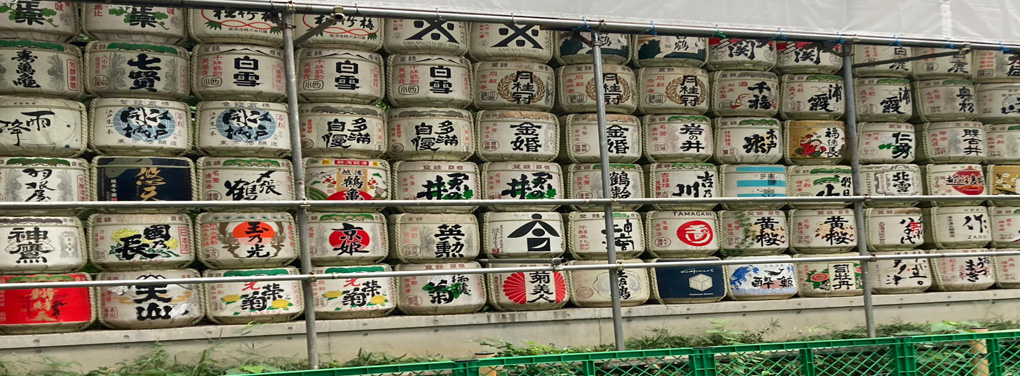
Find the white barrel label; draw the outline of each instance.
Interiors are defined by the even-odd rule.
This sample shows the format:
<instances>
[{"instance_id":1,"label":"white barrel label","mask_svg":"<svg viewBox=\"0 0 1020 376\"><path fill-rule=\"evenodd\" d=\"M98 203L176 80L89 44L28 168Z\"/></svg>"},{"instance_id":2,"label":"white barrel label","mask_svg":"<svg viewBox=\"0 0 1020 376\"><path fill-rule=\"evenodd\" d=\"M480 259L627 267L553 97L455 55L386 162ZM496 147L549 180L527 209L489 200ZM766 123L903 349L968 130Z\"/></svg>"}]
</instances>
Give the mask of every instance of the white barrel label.
<instances>
[{"instance_id":1,"label":"white barrel label","mask_svg":"<svg viewBox=\"0 0 1020 376\"><path fill-rule=\"evenodd\" d=\"M198 229L203 249L199 256L200 261L211 267L226 268L273 266L286 265L295 258L296 239L293 219L288 213L203 213L198 216Z\"/></svg>"},{"instance_id":2,"label":"white barrel label","mask_svg":"<svg viewBox=\"0 0 1020 376\"><path fill-rule=\"evenodd\" d=\"M338 157L377 158L383 155L386 149L386 124L384 112L376 106L331 104L303 104L299 106L300 116L299 130L302 136L301 143L305 155L319 157L333 156Z\"/></svg>"},{"instance_id":3,"label":"white barrel label","mask_svg":"<svg viewBox=\"0 0 1020 376\"><path fill-rule=\"evenodd\" d=\"M0 92L10 95L28 95L51 96L69 99L75 99L83 94L83 77L82 56L77 47L67 44L14 40L12 41L0 41L0 71L6 72L7 79L0 80Z\"/></svg>"},{"instance_id":4,"label":"white barrel label","mask_svg":"<svg viewBox=\"0 0 1020 376\"><path fill-rule=\"evenodd\" d=\"M382 57L375 53L362 51L335 49L306 48L300 51L299 62L299 96L310 101L370 104L381 100L384 94Z\"/></svg>"},{"instance_id":5,"label":"white barrel label","mask_svg":"<svg viewBox=\"0 0 1020 376\"><path fill-rule=\"evenodd\" d=\"M158 7L143 5L88 4L83 6L83 31L97 40L118 40L157 43L175 44L185 37L185 10L180 8Z\"/></svg>"},{"instance_id":6,"label":"white barrel label","mask_svg":"<svg viewBox=\"0 0 1020 376\"><path fill-rule=\"evenodd\" d=\"M903 123L862 123L858 125L860 130L859 151L862 163L910 163L914 161L916 144L914 128L911 124Z\"/></svg>"},{"instance_id":7,"label":"white barrel label","mask_svg":"<svg viewBox=\"0 0 1020 376\"><path fill-rule=\"evenodd\" d=\"M902 122L910 118L913 113L912 99L909 80L892 78L858 78L856 82L856 94L855 101L858 118L862 121L885 121Z\"/></svg>"},{"instance_id":8,"label":"white barrel label","mask_svg":"<svg viewBox=\"0 0 1020 376\"><path fill-rule=\"evenodd\" d=\"M302 46L336 46L369 51L375 51L382 47L383 19L378 18L344 14L341 20L323 30L306 41ZM327 15L299 14L295 16L295 35L304 35L332 16Z\"/></svg>"},{"instance_id":9,"label":"white barrel label","mask_svg":"<svg viewBox=\"0 0 1020 376\"><path fill-rule=\"evenodd\" d=\"M10 40L25 39L55 42L64 42L79 35L78 10L78 4L73 2L29 0L18 0L6 3L0 7L0 29L0 38Z\"/></svg>"},{"instance_id":10,"label":"white barrel label","mask_svg":"<svg viewBox=\"0 0 1020 376\"><path fill-rule=\"evenodd\" d=\"M208 154L229 156L240 153L251 153L255 155L268 157L281 156L290 151L289 139L291 130L287 118L287 107L283 104L259 102L206 101L198 104L196 117L197 147Z\"/></svg>"},{"instance_id":11,"label":"white barrel label","mask_svg":"<svg viewBox=\"0 0 1020 376\"><path fill-rule=\"evenodd\" d=\"M558 119L551 113L527 111L480 111L477 115L477 136L478 144L477 149L479 158L486 161L531 161L550 162L558 156L560 144L558 136L560 129Z\"/></svg>"},{"instance_id":12,"label":"white barrel label","mask_svg":"<svg viewBox=\"0 0 1020 376\"><path fill-rule=\"evenodd\" d=\"M180 155L190 149L191 143L190 110L186 103L163 100L118 98L93 98L91 106L92 145L100 152L118 155Z\"/></svg>"},{"instance_id":13,"label":"white barrel label","mask_svg":"<svg viewBox=\"0 0 1020 376\"><path fill-rule=\"evenodd\" d=\"M598 123L596 114L571 114L565 117L565 143L567 157L572 161L580 163L596 163L601 161L601 157ZM640 158L642 151L642 139L639 119L635 116L610 114L606 118L606 144L610 162L634 163Z\"/></svg>"},{"instance_id":14,"label":"white barrel label","mask_svg":"<svg viewBox=\"0 0 1020 376\"><path fill-rule=\"evenodd\" d=\"M470 62L466 58L440 55L391 55L387 61L387 92L390 103L397 107L426 106L434 106L439 103L446 107L463 108L472 103L472 82Z\"/></svg>"},{"instance_id":15,"label":"white barrel label","mask_svg":"<svg viewBox=\"0 0 1020 376\"><path fill-rule=\"evenodd\" d=\"M784 144L780 121L770 118L716 118L715 123L718 134L715 138L715 158L723 163L775 163L780 161L784 154Z\"/></svg>"},{"instance_id":16,"label":"white barrel label","mask_svg":"<svg viewBox=\"0 0 1020 376\"><path fill-rule=\"evenodd\" d=\"M192 230L192 223L188 215L178 214L157 215L137 214L97 214L90 218L91 258L96 265L104 270L128 270L158 267L172 268L189 264L195 257L195 240Z\"/></svg>"},{"instance_id":17,"label":"white barrel label","mask_svg":"<svg viewBox=\"0 0 1020 376\"><path fill-rule=\"evenodd\" d=\"M500 258L534 257L541 258L559 257L565 250L565 235L562 214L554 212L511 212L507 213L493 212L486 212L483 217L483 245L485 249L485 253L491 257Z\"/></svg>"},{"instance_id":18,"label":"white barrel label","mask_svg":"<svg viewBox=\"0 0 1020 376\"><path fill-rule=\"evenodd\" d=\"M196 96L204 100L238 100L273 101L285 98L283 52L279 49L250 45L230 44L196 45L193 54L193 89Z\"/></svg>"},{"instance_id":19,"label":"white barrel label","mask_svg":"<svg viewBox=\"0 0 1020 376\"><path fill-rule=\"evenodd\" d=\"M373 213L371 214L314 214L310 216L307 230L310 242L309 251L312 257L312 262L317 265L361 265L380 262L388 255L388 245L386 222L382 214Z\"/></svg>"},{"instance_id":20,"label":"white barrel label","mask_svg":"<svg viewBox=\"0 0 1020 376\"><path fill-rule=\"evenodd\" d=\"M88 131L85 114L85 106L78 102L58 99L36 98L21 98L12 96L0 97L0 155L27 156L68 157L76 156L84 152L86 140L84 136Z\"/></svg>"},{"instance_id":21,"label":"white barrel label","mask_svg":"<svg viewBox=\"0 0 1020 376\"><path fill-rule=\"evenodd\" d=\"M217 201L278 201L293 200L295 196L291 162L285 159L229 158L205 157L199 159L200 174L203 182L201 196L204 200Z\"/></svg>"},{"instance_id":22,"label":"white barrel label","mask_svg":"<svg viewBox=\"0 0 1020 376\"><path fill-rule=\"evenodd\" d=\"M88 78L85 86L91 94L98 96L116 97L117 96L179 100L189 95L189 58L186 50L179 47L163 45L120 43L92 42L86 48L85 60Z\"/></svg>"}]
</instances>

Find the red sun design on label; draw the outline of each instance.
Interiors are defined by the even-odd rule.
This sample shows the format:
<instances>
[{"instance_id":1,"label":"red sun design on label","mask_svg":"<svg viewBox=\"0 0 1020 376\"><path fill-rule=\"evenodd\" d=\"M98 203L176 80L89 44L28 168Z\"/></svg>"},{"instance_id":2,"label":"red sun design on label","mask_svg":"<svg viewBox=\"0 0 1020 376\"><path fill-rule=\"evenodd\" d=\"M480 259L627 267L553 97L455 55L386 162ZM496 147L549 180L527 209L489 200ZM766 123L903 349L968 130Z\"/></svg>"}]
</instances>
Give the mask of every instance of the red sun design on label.
<instances>
[{"instance_id":1,"label":"red sun design on label","mask_svg":"<svg viewBox=\"0 0 1020 376\"><path fill-rule=\"evenodd\" d=\"M353 192L349 191L343 191L334 193L327 197L327 200L371 200L372 196L368 192L362 191L357 191Z\"/></svg>"},{"instance_id":2,"label":"red sun design on label","mask_svg":"<svg viewBox=\"0 0 1020 376\"><path fill-rule=\"evenodd\" d=\"M349 248L354 249L363 250L367 248L371 241L370 234L362 228L352 227L351 228L335 229L329 236L328 240L330 245L336 249L345 249Z\"/></svg>"},{"instance_id":3,"label":"red sun design on label","mask_svg":"<svg viewBox=\"0 0 1020 376\"><path fill-rule=\"evenodd\" d=\"M969 168L954 173L947 183L955 190L965 195L978 195L982 194L985 188L984 181L981 171Z\"/></svg>"},{"instance_id":4,"label":"red sun design on label","mask_svg":"<svg viewBox=\"0 0 1020 376\"><path fill-rule=\"evenodd\" d=\"M256 244L261 244L270 240L275 236L275 231L272 226L264 222L254 222L243 222L235 227L232 231L232 236L242 245L248 246Z\"/></svg>"},{"instance_id":5,"label":"red sun design on label","mask_svg":"<svg viewBox=\"0 0 1020 376\"><path fill-rule=\"evenodd\" d=\"M563 273L553 271L551 281L552 286L548 286L548 289L537 288L540 282L532 283L529 284L529 274L537 273L547 276L549 272L535 272L527 273L519 272L512 274L504 280L502 286L504 295L513 302L518 304L537 303L545 302L550 303L559 303L566 300L567 289Z\"/></svg>"},{"instance_id":6,"label":"red sun design on label","mask_svg":"<svg viewBox=\"0 0 1020 376\"><path fill-rule=\"evenodd\" d=\"M689 221L680 226L677 231L677 237L684 243L696 247L700 247L708 245L714 238L714 233L712 228L707 222L700 220L695 220L693 221Z\"/></svg>"}]
</instances>

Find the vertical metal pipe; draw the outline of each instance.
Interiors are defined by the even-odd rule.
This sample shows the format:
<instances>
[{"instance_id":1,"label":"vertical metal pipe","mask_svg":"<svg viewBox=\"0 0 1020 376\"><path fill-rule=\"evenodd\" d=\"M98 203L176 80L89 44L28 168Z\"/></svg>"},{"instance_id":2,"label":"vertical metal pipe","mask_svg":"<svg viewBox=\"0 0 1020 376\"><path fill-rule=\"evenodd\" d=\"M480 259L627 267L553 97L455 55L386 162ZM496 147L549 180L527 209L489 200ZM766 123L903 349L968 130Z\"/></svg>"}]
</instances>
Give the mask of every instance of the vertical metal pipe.
<instances>
[{"instance_id":1,"label":"vertical metal pipe","mask_svg":"<svg viewBox=\"0 0 1020 376\"><path fill-rule=\"evenodd\" d=\"M602 188L603 197L612 198L610 183L610 170L608 149L606 115L605 92L601 51L601 37L599 31L591 30L591 39L593 55L594 76L596 85L596 107L600 149ZM612 276L610 285L614 333L616 350L621 351L625 350L625 341L623 329L619 279L619 270L610 270ZM604 206L606 246L609 264L617 264L615 241L615 231L612 203L608 203Z\"/></svg>"},{"instance_id":2,"label":"vertical metal pipe","mask_svg":"<svg viewBox=\"0 0 1020 376\"><path fill-rule=\"evenodd\" d=\"M288 105L288 121L291 140L295 188L300 201L307 200L303 173L304 169L304 164L300 141L297 84L296 62L293 30L294 26L292 12L286 12L281 15L281 26L284 42L286 89ZM317 333L312 280L303 280L302 284L305 321L305 332L309 369L318 369ZM299 206L296 210L296 216L300 253L300 269L302 274L312 274L312 266L310 257L307 218L307 207Z\"/></svg>"},{"instance_id":3,"label":"vertical metal pipe","mask_svg":"<svg viewBox=\"0 0 1020 376\"><path fill-rule=\"evenodd\" d=\"M853 195L862 195L861 184L859 146L855 101L855 86L853 72L852 46L849 42L842 45L844 55L842 68L844 79L847 121L846 123L847 151L850 155L850 163L852 171L852 185ZM863 299L866 325L869 337L876 337L876 328L872 295L872 288L869 273L870 261L861 261L862 273ZM856 233L858 253L862 256L869 256L867 241L866 222L864 206L863 202L858 201L853 203L853 210L856 221Z\"/></svg>"}]
</instances>

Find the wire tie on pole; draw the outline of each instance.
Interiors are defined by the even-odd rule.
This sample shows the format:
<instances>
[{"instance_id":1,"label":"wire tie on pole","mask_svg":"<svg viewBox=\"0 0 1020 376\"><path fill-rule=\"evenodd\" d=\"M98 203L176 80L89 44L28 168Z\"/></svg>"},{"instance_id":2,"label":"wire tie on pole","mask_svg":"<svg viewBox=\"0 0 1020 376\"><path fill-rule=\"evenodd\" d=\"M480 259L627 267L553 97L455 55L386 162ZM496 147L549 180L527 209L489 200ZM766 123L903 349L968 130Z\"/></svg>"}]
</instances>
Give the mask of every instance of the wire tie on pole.
<instances>
[{"instance_id":1,"label":"wire tie on pole","mask_svg":"<svg viewBox=\"0 0 1020 376\"><path fill-rule=\"evenodd\" d=\"M436 8L435 11L436 15L436 19L439 20L443 20L443 17L441 16L439 8Z\"/></svg>"},{"instance_id":2,"label":"wire tie on pole","mask_svg":"<svg viewBox=\"0 0 1020 376\"><path fill-rule=\"evenodd\" d=\"M511 23L512 25L517 26L518 25L515 18L515 14L513 13L511 13Z\"/></svg>"},{"instance_id":3,"label":"wire tie on pole","mask_svg":"<svg viewBox=\"0 0 1020 376\"><path fill-rule=\"evenodd\" d=\"M894 42L890 45L898 47L902 47L902 45L898 37L898 34L894 34Z\"/></svg>"},{"instance_id":4,"label":"wire tie on pole","mask_svg":"<svg viewBox=\"0 0 1020 376\"><path fill-rule=\"evenodd\" d=\"M644 33L649 34L653 36L658 36L656 29L656 26L654 21L651 21L651 28Z\"/></svg>"},{"instance_id":5,"label":"wire tie on pole","mask_svg":"<svg viewBox=\"0 0 1020 376\"><path fill-rule=\"evenodd\" d=\"M312 283L316 282L317 280L316 274L312 273L309 273L309 282Z\"/></svg>"},{"instance_id":6,"label":"wire tie on pole","mask_svg":"<svg viewBox=\"0 0 1020 376\"><path fill-rule=\"evenodd\" d=\"M999 46L1000 44L1000 48L1003 53L1009 53L1010 51L1004 44L1004 43L1000 41Z\"/></svg>"},{"instance_id":7,"label":"wire tie on pole","mask_svg":"<svg viewBox=\"0 0 1020 376\"><path fill-rule=\"evenodd\" d=\"M726 38L726 35L722 33L722 32L718 24L716 24L716 30L715 34L712 35L712 37L721 38Z\"/></svg>"},{"instance_id":8,"label":"wire tie on pole","mask_svg":"<svg viewBox=\"0 0 1020 376\"><path fill-rule=\"evenodd\" d=\"M775 41L776 40L780 40L784 41L788 40L788 38L782 31L781 26L779 29L778 27L778 32L777 36L771 38L771 40Z\"/></svg>"}]
</instances>

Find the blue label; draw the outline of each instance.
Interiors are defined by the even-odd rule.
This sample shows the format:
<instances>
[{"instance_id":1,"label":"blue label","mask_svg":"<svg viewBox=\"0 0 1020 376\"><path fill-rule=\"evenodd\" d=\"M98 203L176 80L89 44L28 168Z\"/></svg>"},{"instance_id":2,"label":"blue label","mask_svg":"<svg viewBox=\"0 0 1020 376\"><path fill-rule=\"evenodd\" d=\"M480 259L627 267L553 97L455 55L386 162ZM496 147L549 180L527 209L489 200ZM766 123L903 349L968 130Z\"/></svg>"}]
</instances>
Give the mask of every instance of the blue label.
<instances>
[{"instance_id":1,"label":"blue label","mask_svg":"<svg viewBox=\"0 0 1020 376\"><path fill-rule=\"evenodd\" d=\"M726 283L723 266L698 266L696 267L659 267L652 269L656 277L658 294L660 298L665 300L672 299L716 298L724 297L726 293ZM686 261L690 260L660 260L657 262Z\"/></svg>"},{"instance_id":2,"label":"blue label","mask_svg":"<svg viewBox=\"0 0 1020 376\"><path fill-rule=\"evenodd\" d=\"M215 118L215 126L220 135L229 140L240 142L254 142L267 140L274 135L277 128L277 124L273 115L267 110L237 108L223 111Z\"/></svg>"},{"instance_id":3,"label":"blue label","mask_svg":"<svg viewBox=\"0 0 1020 376\"><path fill-rule=\"evenodd\" d=\"M98 201L187 201L192 200L192 171L187 159L181 158L138 158L116 157L97 157L95 162L97 174L96 178Z\"/></svg>"},{"instance_id":4,"label":"blue label","mask_svg":"<svg viewBox=\"0 0 1020 376\"><path fill-rule=\"evenodd\" d=\"M124 107L117 111L113 119L113 125L117 132L124 137L134 140L143 141L157 141L166 139L173 135L176 128L176 122L169 110L161 108L135 107Z\"/></svg>"}]
</instances>

